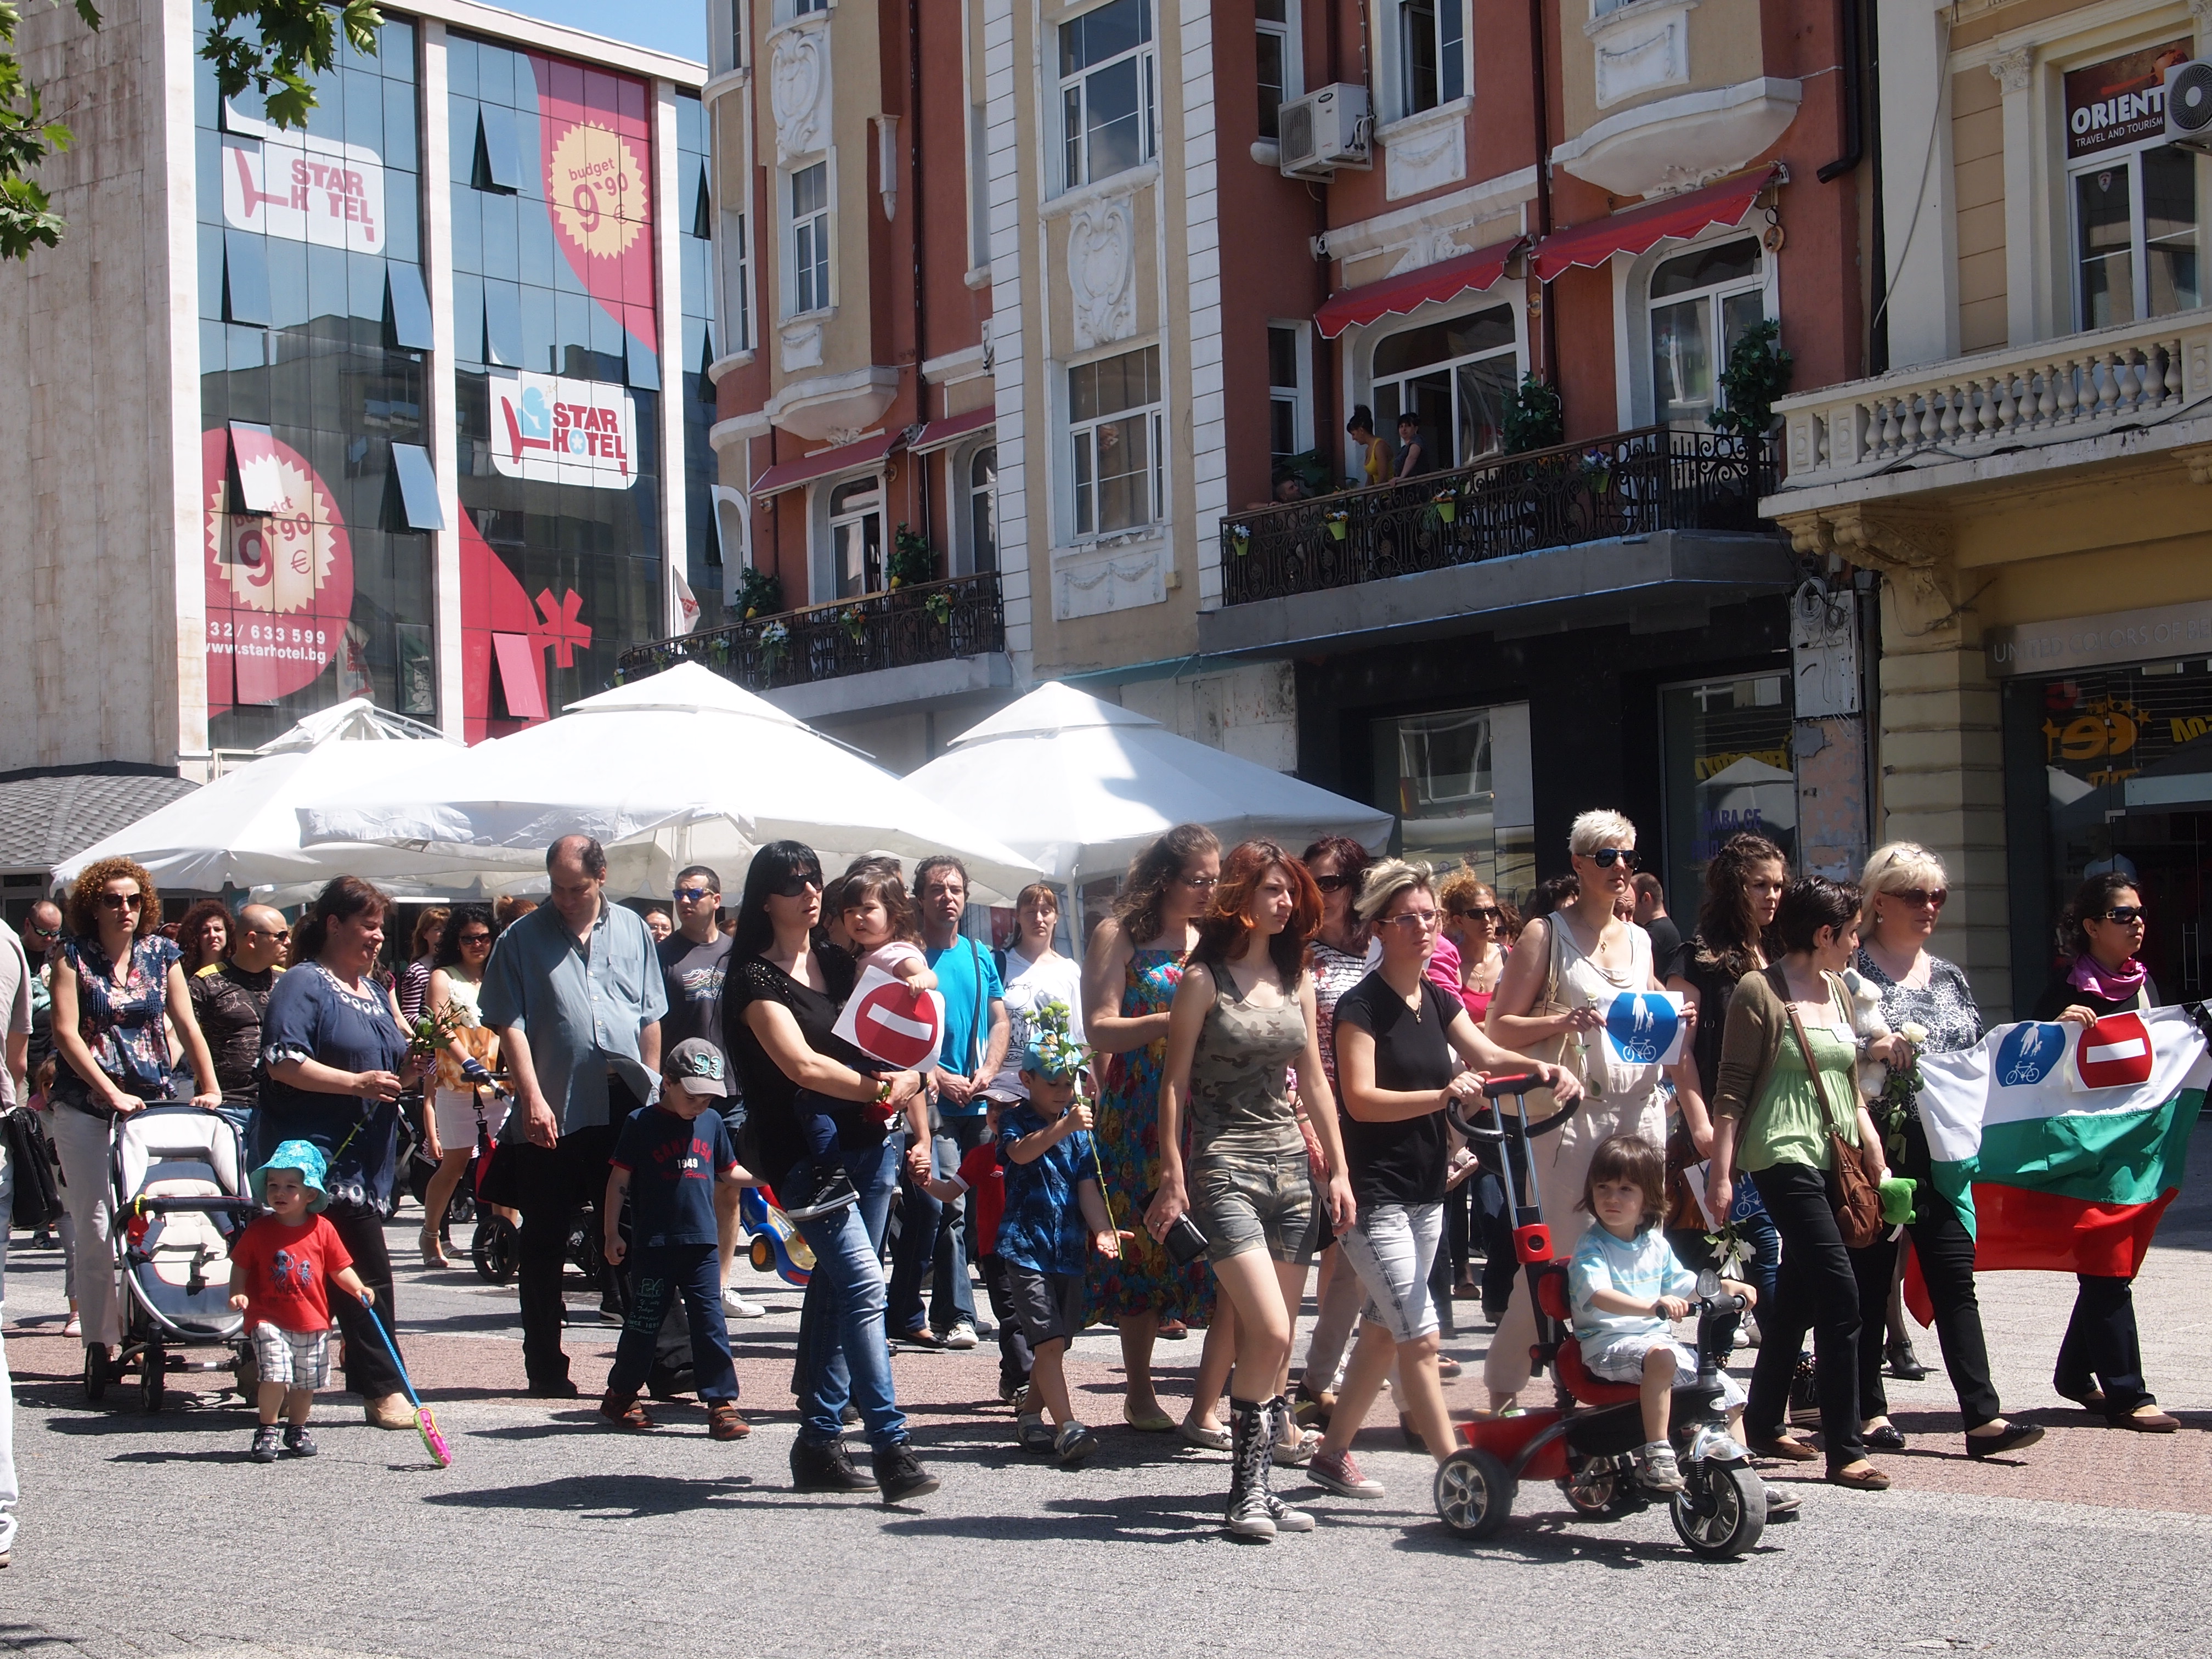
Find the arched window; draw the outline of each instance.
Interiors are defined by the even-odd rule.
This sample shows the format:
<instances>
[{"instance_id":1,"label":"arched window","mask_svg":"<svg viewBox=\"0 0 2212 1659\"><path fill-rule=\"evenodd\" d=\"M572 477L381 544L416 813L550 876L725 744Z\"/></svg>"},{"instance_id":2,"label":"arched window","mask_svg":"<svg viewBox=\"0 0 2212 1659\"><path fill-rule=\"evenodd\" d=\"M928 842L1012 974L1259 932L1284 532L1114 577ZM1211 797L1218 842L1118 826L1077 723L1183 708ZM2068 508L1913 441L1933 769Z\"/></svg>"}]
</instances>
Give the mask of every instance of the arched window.
<instances>
[{"instance_id":1,"label":"arched window","mask_svg":"<svg viewBox=\"0 0 2212 1659\"><path fill-rule=\"evenodd\" d=\"M1517 376L1517 343L1512 307L1503 306L1389 335L1376 344L1374 351L1372 401L1377 434L1395 447L1401 414L1411 410L1419 418L1427 471L1468 465L1502 447L1504 410L1512 399Z\"/></svg>"},{"instance_id":2,"label":"arched window","mask_svg":"<svg viewBox=\"0 0 2212 1659\"><path fill-rule=\"evenodd\" d=\"M1765 267L1759 240L1745 237L1691 251L1661 263L1653 272L1649 292L1654 414L1656 422L1685 429L1709 430L1708 417L1719 403L1718 376L1732 348L1745 331L1765 319Z\"/></svg>"},{"instance_id":3,"label":"arched window","mask_svg":"<svg viewBox=\"0 0 2212 1659\"><path fill-rule=\"evenodd\" d=\"M870 477L840 484L831 493L829 507L830 544L836 599L847 599L883 590L883 495L880 477Z\"/></svg>"},{"instance_id":4,"label":"arched window","mask_svg":"<svg viewBox=\"0 0 2212 1659\"><path fill-rule=\"evenodd\" d=\"M968 488L970 568L976 573L997 570L996 534L996 453L994 444L977 449L969 465Z\"/></svg>"}]
</instances>

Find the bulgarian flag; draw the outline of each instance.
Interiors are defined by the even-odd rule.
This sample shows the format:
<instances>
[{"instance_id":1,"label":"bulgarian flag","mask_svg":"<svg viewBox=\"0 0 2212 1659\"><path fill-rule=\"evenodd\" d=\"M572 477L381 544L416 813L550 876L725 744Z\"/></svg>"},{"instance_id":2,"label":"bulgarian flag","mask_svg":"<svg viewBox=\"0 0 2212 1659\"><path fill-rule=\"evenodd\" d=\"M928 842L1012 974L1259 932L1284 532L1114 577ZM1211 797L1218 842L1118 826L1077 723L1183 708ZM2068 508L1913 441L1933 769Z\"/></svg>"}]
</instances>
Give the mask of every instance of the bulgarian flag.
<instances>
[{"instance_id":1,"label":"bulgarian flag","mask_svg":"<svg viewBox=\"0 0 2212 1659\"><path fill-rule=\"evenodd\" d=\"M2178 1189L2212 1068L2205 1036L2188 1010L2176 1007L2112 1015L2092 1026L2030 1022L1998 1027L1973 1048L1920 1057L1920 1109L1929 1143L1935 1188L1958 1207L1976 1241L1976 1270L2037 1269L2132 1278L2142 1261L2160 1216ZM1927 1324L1925 1292L1913 1274L1915 1313Z\"/></svg>"}]
</instances>

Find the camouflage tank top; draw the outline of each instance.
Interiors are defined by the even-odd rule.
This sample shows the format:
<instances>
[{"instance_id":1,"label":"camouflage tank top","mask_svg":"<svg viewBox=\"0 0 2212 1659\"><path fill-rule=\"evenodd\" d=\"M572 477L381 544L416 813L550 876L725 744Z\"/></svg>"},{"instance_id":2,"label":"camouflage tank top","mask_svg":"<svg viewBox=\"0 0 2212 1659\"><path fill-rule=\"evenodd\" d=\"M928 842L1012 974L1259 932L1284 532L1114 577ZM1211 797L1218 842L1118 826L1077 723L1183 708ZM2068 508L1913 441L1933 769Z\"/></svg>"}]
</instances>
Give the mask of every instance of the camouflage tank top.
<instances>
[{"instance_id":1,"label":"camouflage tank top","mask_svg":"<svg viewBox=\"0 0 2212 1659\"><path fill-rule=\"evenodd\" d=\"M1246 1153L1304 1152L1291 1095L1287 1069L1307 1045L1307 1026L1295 985L1280 1006L1260 1006L1239 993L1231 971L1216 967L1212 975L1218 993L1200 1032L1192 1065L1189 1108L1194 1155L1212 1151Z\"/></svg>"}]
</instances>

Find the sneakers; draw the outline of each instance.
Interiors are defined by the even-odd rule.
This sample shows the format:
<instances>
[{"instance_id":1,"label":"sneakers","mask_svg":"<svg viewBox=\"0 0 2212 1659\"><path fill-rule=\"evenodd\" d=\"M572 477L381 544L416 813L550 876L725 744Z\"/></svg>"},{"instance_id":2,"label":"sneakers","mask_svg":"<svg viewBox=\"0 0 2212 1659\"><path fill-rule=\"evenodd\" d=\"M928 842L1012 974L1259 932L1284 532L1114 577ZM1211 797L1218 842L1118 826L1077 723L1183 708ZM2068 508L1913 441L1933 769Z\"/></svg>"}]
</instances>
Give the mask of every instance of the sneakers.
<instances>
[{"instance_id":1,"label":"sneakers","mask_svg":"<svg viewBox=\"0 0 2212 1659\"><path fill-rule=\"evenodd\" d=\"M311 1432L305 1425L287 1425L282 1433L284 1454L294 1458L307 1458L318 1455L319 1449Z\"/></svg>"},{"instance_id":2,"label":"sneakers","mask_svg":"<svg viewBox=\"0 0 2212 1659\"><path fill-rule=\"evenodd\" d=\"M726 1317L748 1320L763 1317L769 1310L764 1304L748 1300L732 1285L725 1285L720 1292L723 1307Z\"/></svg>"},{"instance_id":3,"label":"sneakers","mask_svg":"<svg viewBox=\"0 0 2212 1659\"><path fill-rule=\"evenodd\" d=\"M1232 1481L1224 1518L1226 1528L1234 1536L1272 1542L1279 1529L1267 1502L1272 1421L1267 1406L1232 1400Z\"/></svg>"},{"instance_id":4,"label":"sneakers","mask_svg":"<svg viewBox=\"0 0 2212 1659\"><path fill-rule=\"evenodd\" d=\"M1019 1414L1017 1424L1017 1443L1024 1451L1048 1455L1056 1449L1055 1438L1040 1411Z\"/></svg>"},{"instance_id":5,"label":"sneakers","mask_svg":"<svg viewBox=\"0 0 2212 1659\"><path fill-rule=\"evenodd\" d=\"M615 1426L634 1431L649 1431L657 1426L634 1393L618 1393L610 1390L604 1396L597 1410L603 1419Z\"/></svg>"},{"instance_id":6,"label":"sneakers","mask_svg":"<svg viewBox=\"0 0 2212 1659\"><path fill-rule=\"evenodd\" d=\"M1322 1443L1320 1435L1296 1430L1288 1398L1279 1394L1263 1407L1263 1420L1271 1431L1270 1457L1263 1463L1259 1484L1261 1498L1278 1532L1305 1533L1314 1531L1316 1524L1312 1515L1292 1508L1271 1492L1267 1465L1287 1461L1301 1465L1310 1461ZM1285 1427L1302 1437L1295 1453L1286 1457L1287 1449L1278 1437Z\"/></svg>"},{"instance_id":7,"label":"sneakers","mask_svg":"<svg viewBox=\"0 0 2212 1659\"><path fill-rule=\"evenodd\" d=\"M796 1492L846 1492L865 1491L876 1484L855 1468L842 1441L816 1443L797 1439L792 1445L788 1460Z\"/></svg>"},{"instance_id":8,"label":"sneakers","mask_svg":"<svg viewBox=\"0 0 2212 1659\"><path fill-rule=\"evenodd\" d=\"M1683 1491L1684 1486L1674 1454L1670 1445L1664 1443L1650 1443L1644 1447L1638 1455L1638 1474L1639 1482L1646 1491L1669 1493Z\"/></svg>"},{"instance_id":9,"label":"sneakers","mask_svg":"<svg viewBox=\"0 0 2212 1659\"><path fill-rule=\"evenodd\" d=\"M834 1164L818 1171L810 1188L794 1194L795 1202L785 1207L785 1214L793 1221L817 1218L856 1203L858 1195L843 1168Z\"/></svg>"},{"instance_id":10,"label":"sneakers","mask_svg":"<svg viewBox=\"0 0 2212 1659\"><path fill-rule=\"evenodd\" d=\"M1386 1491L1382 1482L1364 1476L1348 1450L1341 1454L1319 1453L1307 1468L1308 1479L1323 1489L1343 1497L1361 1499L1380 1499Z\"/></svg>"},{"instance_id":11,"label":"sneakers","mask_svg":"<svg viewBox=\"0 0 2212 1659\"><path fill-rule=\"evenodd\" d=\"M1027 1391L1029 1382L1025 1377L1010 1378L1002 1376L999 1390L999 1397L1003 1404L1013 1405L1019 1401Z\"/></svg>"},{"instance_id":12,"label":"sneakers","mask_svg":"<svg viewBox=\"0 0 2212 1659\"><path fill-rule=\"evenodd\" d=\"M598 1311L598 1322L603 1326L619 1328L626 1324L626 1315L617 1307L603 1304Z\"/></svg>"},{"instance_id":13,"label":"sneakers","mask_svg":"<svg viewBox=\"0 0 2212 1659\"><path fill-rule=\"evenodd\" d=\"M928 1495L939 1490L939 1481L922 1469L908 1443L902 1441L890 1449L872 1453L872 1464L884 1504L891 1504Z\"/></svg>"},{"instance_id":14,"label":"sneakers","mask_svg":"<svg viewBox=\"0 0 2212 1659\"><path fill-rule=\"evenodd\" d=\"M717 1401L708 1404L708 1431L710 1438L718 1441L734 1441L749 1436L751 1431L750 1424L742 1418L734 1404L725 1401Z\"/></svg>"},{"instance_id":15,"label":"sneakers","mask_svg":"<svg viewBox=\"0 0 2212 1659\"><path fill-rule=\"evenodd\" d=\"M943 1347L951 1350L971 1350L976 1347L979 1342L978 1334L973 1323L964 1320L957 1322L939 1339Z\"/></svg>"},{"instance_id":16,"label":"sneakers","mask_svg":"<svg viewBox=\"0 0 2212 1659\"><path fill-rule=\"evenodd\" d=\"M262 1463L274 1463L280 1455L280 1431L275 1424L258 1425L249 1453L252 1461Z\"/></svg>"},{"instance_id":17,"label":"sneakers","mask_svg":"<svg viewBox=\"0 0 2212 1659\"><path fill-rule=\"evenodd\" d=\"M1053 1444L1053 1449L1062 1466L1073 1468L1082 1463L1097 1449L1099 1443L1096 1436L1080 1422L1071 1420L1062 1425Z\"/></svg>"},{"instance_id":18,"label":"sneakers","mask_svg":"<svg viewBox=\"0 0 2212 1659\"><path fill-rule=\"evenodd\" d=\"M1739 1316L1737 1341L1740 1345L1746 1347L1756 1348L1761 1345L1761 1336L1756 1316L1747 1310Z\"/></svg>"}]
</instances>

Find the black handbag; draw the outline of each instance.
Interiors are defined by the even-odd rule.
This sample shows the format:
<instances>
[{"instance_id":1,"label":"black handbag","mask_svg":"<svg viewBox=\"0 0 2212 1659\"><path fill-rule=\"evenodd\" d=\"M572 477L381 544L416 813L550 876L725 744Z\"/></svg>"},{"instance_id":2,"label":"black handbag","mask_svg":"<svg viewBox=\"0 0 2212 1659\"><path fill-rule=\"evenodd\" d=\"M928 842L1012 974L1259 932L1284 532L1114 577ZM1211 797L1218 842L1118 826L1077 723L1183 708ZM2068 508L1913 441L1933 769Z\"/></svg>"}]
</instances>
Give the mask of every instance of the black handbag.
<instances>
[{"instance_id":1,"label":"black handbag","mask_svg":"<svg viewBox=\"0 0 2212 1659\"><path fill-rule=\"evenodd\" d=\"M1170 1225L1165 1237L1158 1241L1172 1264L1179 1267L1188 1266L1204 1256L1210 1242L1187 1210ZM1146 1194L1140 1207L1139 1215L1148 1212L1158 1194Z\"/></svg>"},{"instance_id":2,"label":"black handbag","mask_svg":"<svg viewBox=\"0 0 2212 1659\"><path fill-rule=\"evenodd\" d=\"M48 1226L63 1215L63 1206L46 1139L34 1114L26 1108L17 1108L0 1115L0 1131L3 1131L14 1184L11 1224L17 1228L37 1229Z\"/></svg>"}]
</instances>

